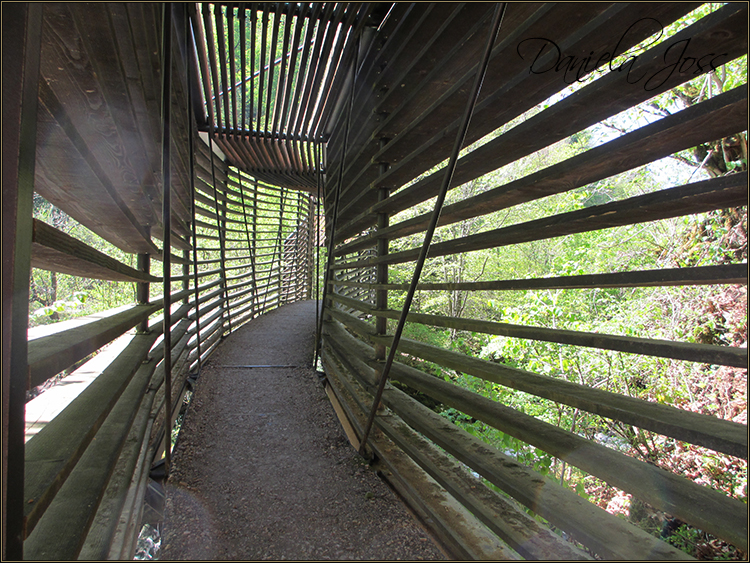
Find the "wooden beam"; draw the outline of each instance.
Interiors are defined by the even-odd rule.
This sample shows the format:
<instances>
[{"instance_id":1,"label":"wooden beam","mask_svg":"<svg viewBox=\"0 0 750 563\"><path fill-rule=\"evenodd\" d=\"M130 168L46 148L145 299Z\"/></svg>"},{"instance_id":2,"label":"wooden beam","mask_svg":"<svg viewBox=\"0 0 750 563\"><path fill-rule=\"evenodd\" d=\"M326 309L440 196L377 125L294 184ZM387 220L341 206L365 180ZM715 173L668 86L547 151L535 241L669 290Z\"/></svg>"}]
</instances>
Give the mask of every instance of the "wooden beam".
<instances>
[{"instance_id":1,"label":"wooden beam","mask_svg":"<svg viewBox=\"0 0 750 563\"><path fill-rule=\"evenodd\" d=\"M446 455L407 425L395 412L388 411L376 419L376 425L405 453L491 530L524 558L534 560L573 560L590 559L590 557L528 515L521 506L489 489L480 480L471 475L457 462ZM335 376L355 402L349 406L363 412L369 405L371 398L349 373L335 368ZM328 372L334 364L327 360ZM356 368L344 365L351 372Z\"/></svg>"},{"instance_id":2,"label":"wooden beam","mask_svg":"<svg viewBox=\"0 0 750 563\"><path fill-rule=\"evenodd\" d=\"M447 283L421 283L417 286L420 291L504 291L554 289L574 289L632 287L650 287L692 285L737 284L747 284L748 280L747 264L729 264L724 265L689 268L675 268L639 271L523 279L496 280L479 282ZM362 283L336 280L329 283L342 286L369 289L407 290L410 284L386 284Z\"/></svg>"},{"instance_id":3,"label":"wooden beam","mask_svg":"<svg viewBox=\"0 0 750 563\"><path fill-rule=\"evenodd\" d=\"M472 514L435 481L403 451L381 432L370 434L368 442L381 466L385 469L383 476L415 512L455 559L472 560L512 560L520 558L509 546L491 532ZM324 348L322 360L330 382L357 431L361 436L366 420L357 391L343 370L336 366L334 358L338 358L328 348Z\"/></svg>"},{"instance_id":4,"label":"wooden beam","mask_svg":"<svg viewBox=\"0 0 750 563\"><path fill-rule=\"evenodd\" d=\"M71 119L67 111L46 81L42 80L40 84L40 99L48 109L51 114L56 120L98 181L99 181L112 205L124 219L122 223L122 238L130 238L130 244L140 252L149 253L159 253L143 225L141 225L132 212L89 147L86 139L83 138L76 125ZM85 219L81 222L85 225L89 222ZM121 242L116 240L109 242Z\"/></svg>"},{"instance_id":5,"label":"wooden beam","mask_svg":"<svg viewBox=\"0 0 750 563\"><path fill-rule=\"evenodd\" d=\"M161 308L161 302L148 305L138 305L109 317L68 330L33 340L29 344L28 360L29 368L29 386L33 387L41 384L49 378L100 348Z\"/></svg>"},{"instance_id":6,"label":"wooden beam","mask_svg":"<svg viewBox=\"0 0 750 563\"><path fill-rule=\"evenodd\" d=\"M676 187L603 205L598 205L587 208L514 225L432 245L429 252L429 258L558 237L573 234L676 217L747 204L747 190L748 174L747 171ZM384 263L393 264L414 260L418 257L420 249L415 248L391 254L386 257L335 263L333 269L347 269Z\"/></svg>"},{"instance_id":7,"label":"wooden beam","mask_svg":"<svg viewBox=\"0 0 750 563\"><path fill-rule=\"evenodd\" d=\"M695 483L675 474L625 455L616 451L467 390L404 365L399 365L397 379L448 405L480 420L501 431L547 452L634 495L657 508L730 542L744 551L747 547L747 505L722 493ZM355 341L341 328L332 328L336 343L350 355L357 355ZM369 349L363 359L373 356ZM463 356L464 366L471 359ZM547 385L552 386L554 380L549 378ZM623 405L630 406L624 396ZM648 405L652 403L630 399ZM387 338L376 338L372 340L387 340Z\"/></svg>"},{"instance_id":8,"label":"wooden beam","mask_svg":"<svg viewBox=\"0 0 750 563\"><path fill-rule=\"evenodd\" d=\"M474 332L588 347L712 364L733 366L742 368L748 365L748 350L744 348L631 337L521 325L438 315L409 313L407 320L411 322ZM392 310L378 310L373 306L365 302L336 294L331 294L334 300L356 309L369 313L379 318L399 319L400 311Z\"/></svg>"},{"instance_id":9,"label":"wooden beam","mask_svg":"<svg viewBox=\"0 0 750 563\"><path fill-rule=\"evenodd\" d=\"M482 440L471 435L394 387L390 386L383 395L383 402L415 430L419 432L514 498L603 557L613 559L691 559L687 554L591 503L552 479L522 465ZM349 344L336 338L327 340L339 359L347 362L347 367L360 384L372 394L376 386L375 371L365 364L359 353L352 353ZM332 323L325 328L338 332Z\"/></svg>"},{"instance_id":10,"label":"wooden beam","mask_svg":"<svg viewBox=\"0 0 750 563\"><path fill-rule=\"evenodd\" d=\"M43 4L2 4L2 58L3 80L2 109L2 333L2 436L0 440L2 451L2 511L1 516L2 559L22 559L24 530L22 489L24 484L24 407L27 388L27 343L31 237L38 120L38 92Z\"/></svg>"},{"instance_id":11,"label":"wooden beam","mask_svg":"<svg viewBox=\"0 0 750 563\"><path fill-rule=\"evenodd\" d=\"M67 234L39 220L34 219L31 265L36 268L58 272L81 277L115 281L138 282L158 282L162 279L130 267L114 259Z\"/></svg>"},{"instance_id":12,"label":"wooden beam","mask_svg":"<svg viewBox=\"0 0 750 563\"><path fill-rule=\"evenodd\" d=\"M383 394L383 403L409 425L496 486L604 558L617 559L691 559L687 554L637 528L628 522L612 515L549 478L517 462L480 439L471 435L438 414L433 412L399 390L389 386ZM349 386L354 389L356 384L374 393L376 381L374 371L362 363L356 356L343 351L340 344L331 338L329 348L338 360L346 362L350 378L355 379ZM387 426L386 417L391 414L387 410L384 416L375 418L377 425L383 429Z\"/></svg>"},{"instance_id":13,"label":"wooden beam","mask_svg":"<svg viewBox=\"0 0 750 563\"><path fill-rule=\"evenodd\" d=\"M743 85L723 94L652 123L557 164L445 207L441 213L440 226L483 215L555 194L566 192L615 175L706 142L724 138L744 130L747 120L747 85ZM363 248L382 237L392 240L423 230L429 221L429 213L395 224L384 231L359 238L338 248L336 254L340 255Z\"/></svg>"},{"instance_id":14,"label":"wooden beam","mask_svg":"<svg viewBox=\"0 0 750 563\"><path fill-rule=\"evenodd\" d=\"M155 360L140 366L97 433L95 438L87 448L35 528L25 543L25 556L30 559L53 560L71 560L76 559L93 520L126 440L156 366ZM69 439L66 434L60 439Z\"/></svg>"}]
</instances>

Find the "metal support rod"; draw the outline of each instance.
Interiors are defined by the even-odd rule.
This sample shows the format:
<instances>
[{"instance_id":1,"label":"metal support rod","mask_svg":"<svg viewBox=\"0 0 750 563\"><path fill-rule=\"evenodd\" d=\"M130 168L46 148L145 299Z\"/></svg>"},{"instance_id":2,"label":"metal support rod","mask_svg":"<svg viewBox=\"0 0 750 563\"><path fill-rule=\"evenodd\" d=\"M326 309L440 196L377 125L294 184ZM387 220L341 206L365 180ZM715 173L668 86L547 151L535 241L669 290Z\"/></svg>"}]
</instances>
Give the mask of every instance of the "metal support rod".
<instances>
[{"instance_id":1,"label":"metal support rod","mask_svg":"<svg viewBox=\"0 0 750 563\"><path fill-rule=\"evenodd\" d=\"M150 291L150 282L138 282L136 285L137 303L140 305L149 303ZM137 256L137 269L142 272L150 273L150 255L145 253L139 253ZM146 317L137 327L137 333L142 334L148 333L148 320Z\"/></svg>"},{"instance_id":2,"label":"metal support rod","mask_svg":"<svg viewBox=\"0 0 750 563\"><path fill-rule=\"evenodd\" d=\"M321 223L320 218L321 182L321 148L319 142L315 148L316 184L315 218L313 227L314 231L315 261L314 267L315 277L316 325L316 329L319 325L320 321L320 287L319 278L320 256L320 244L319 236ZM317 370L319 356L319 347L316 340L314 352L314 368Z\"/></svg>"},{"instance_id":3,"label":"metal support rod","mask_svg":"<svg viewBox=\"0 0 750 563\"><path fill-rule=\"evenodd\" d=\"M189 166L190 205L192 224L193 264L194 303L196 318L197 373L201 372L201 360L200 305L198 287L198 279L197 232L195 198L195 127L193 111L193 89L188 86L187 91L188 102L187 106L188 136ZM184 4L185 14L185 24L186 52L190 58L192 52L190 37L190 18L188 4ZM193 67L188 59L187 70L187 85L191 84L193 79L192 74Z\"/></svg>"},{"instance_id":4,"label":"metal support rod","mask_svg":"<svg viewBox=\"0 0 750 563\"><path fill-rule=\"evenodd\" d=\"M252 247L251 256L255 257L257 246L257 223L258 201L258 194L259 186L257 180L255 180L252 200L253 217L252 232ZM254 317L263 312L264 311L259 311L260 303L259 297L256 295L255 301L258 307L252 317ZM257 288L257 268L253 272L253 280Z\"/></svg>"},{"instance_id":5,"label":"metal support rod","mask_svg":"<svg viewBox=\"0 0 750 563\"><path fill-rule=\"evenodd\" d=\"M24 443L25 403L28 380L28 322L30 263L32 236L34 183L36 154L38 91L43 5L32 3L8 3L2 5L3 85L3 111L2 130L3 162L2 171L3 185L2 214L4 235L2 240L3 256L2 286L3 300L2 389L2 560L22 559L25 535L24 516L25 447Z\"/></svg>"},{"instance_id":6,"label":"metal support rod","mask_svg":"<svg viewBox=\"0 0 750 563\"><path fill-rule=\"evenodd\" d=\"M385 311L388 307L388 291L381 289L376 291L375 300L376 309ZM381 284L388 284L388 264L378 264L376 267L376 283ZM389 249L389 240L386 238L377 238L377 257L387 256ZM387 228L389 224L389 214L381 212L377 214L377 220L376 227L378 231ZM385 335L387 331L387 319L384 317L376 317L376 334L381 335ZM375 359L379 361L385 360L386 356L385 352L386 348L384 344L377 344L375 348ZM378 202L385 201L390 195L390 189L381 187L378 191ZM386 161L379 164L379 172L381 176L387 172L390 166ZM390 139L380 138L380 149L384 148Z\"/></svg>"},{"instance_id":7,"label":"metal support rod","mask_svg":"<svg viewBox=\"0 0 750 563\"><path fill-rule=\"evenodd\" d=\"M222 320L225 316L225 312L229 322L229 329L231 333L231 316L228 309L229 301L226 279L225 228L226 224L222 222L220 217L218 197L216 186L216 181L214 157L213 146L213 125L209 124L209 157L211 165L211 174L215 208L215 214L220 246L220 266L221 270L220 277L223 296L223 303L221 304L222 312ZM222 321L222 329L221 338L224 338L224 324Z\"/></svg>"},{"instance_id":8,"label":"metal support rod","mask_svg":"<svg viewBox=\"0 0 750 563\"><path fill-rule=\"evenodd\" d=\"M286 198L291 193L283 187L282 192L281 203L279 209L279 221L276 246L273 253L278 247L278 290L277 288L279 305L283 304L283 295L282 291L283 281L283 254L284 248L283 233L284 209ZM273 267L274 256L272 256L271 267Z\"/></svg>"},{"instance_id":9,"label":"metal support rod","mask_svg":"<svg viewBox=\"0 0 750 563\"><path fill-rule=\"evenodd\" d=\"M500 28L507 3L498 3L495 8L487 43L480 63L477 69L477 74L453 148L443 181L425 237L400 317L394 335L386 362L381 375L378 387L366 426L363 435L360 448L360 454L364 453L366 444L390 371L416 289L440 215L441 210L454 173L459 153L463 144L489 62L493 45Z\"/></svg>"},{"instance_id":10,"label":"metal support rod","mask_svg":"<svg viewBox=\"0 0 750 563\"><path fill-rule=\"evenodd\" d=\"M271 280L273 276L274 262L275 262L277 249L279 249L279 254L281 257L281 248L280 250L281 241L283 213L285 199L287 194L286 189L282 187L281 191L279 207L279 224L276 238L271 256L271 259L268 272L268 288L271 286ZM279 305L281 302L281 279L282 275L281 268L281 259L279 259L279 286L278 291ZM263 304L263 311L265 312L269 294L268 289L267 289L264 295Z\"/></svg>"},{"instance_id":11,"label":"metal support rod","mask_svg":"<svg viewBox=\"0 0 750 563\"><path fill-rule=\"evenodd\" d=\"M171 463L171 322L171 161L171 77L172 65L171 61L172 47L172 3L165 3L162 12L162 93L162 172L163 194L162 219L163 227L163 324L165 391L165 435L164 439L165 459L165 473L168 477Z\"/></svg>"},{"instance_id":12,"label":"metal support rod","mask_svg":"<svg viewBox=\"0 0 750 563\"><path fill-rule=\"evenodd\" d=\"M335 192L333 208L331 217L330 234L328 245L327 263L324 278L321 312L317 328L315 347L316 355L319 355L322 333L322 326L324 318L325 305L333 260L334 238L338 214L340 195L343 183L344 165L347 152L347 148L351 125L351 115L353 111L354 96L359 70L357 66L357 57L353 57L352 64L354 71L355 69L354 79L351 86L349 105L346 118L345 131L340 164L338 181Z\"/></svg>"},{"instance_id":13,"label":"metal support rod","mask_svg":"<svg viewBox=\"0 0 750 563\"><path fill-rule=\"evenodd\" d=\"M240 188L241 201L243 212L243 219L247 241L251 265L252 284L251 307L251 318L256 316L257 309L257 289L256 276L255 253L255 248L252 244L248 224L247 208L245 200L244 187L242 181L242 173L238 168L237 173L238 181ZM253 215L257 211L253 208Z\"/></svg>"}]
</instances>

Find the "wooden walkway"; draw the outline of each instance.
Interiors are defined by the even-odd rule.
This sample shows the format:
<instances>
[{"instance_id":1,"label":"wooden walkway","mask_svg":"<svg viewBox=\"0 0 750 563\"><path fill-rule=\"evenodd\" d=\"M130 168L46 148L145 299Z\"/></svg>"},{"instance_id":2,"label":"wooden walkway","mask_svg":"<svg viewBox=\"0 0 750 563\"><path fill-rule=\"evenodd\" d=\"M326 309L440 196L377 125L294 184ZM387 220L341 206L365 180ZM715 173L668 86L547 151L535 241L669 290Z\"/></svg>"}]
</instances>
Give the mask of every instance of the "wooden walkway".
<instances>
[{"instance_id":1,"label":"wooden walkway","mask_svg":"<svg viewBox=\"0 0 750 563\"><path fill-rule=\"evenodd\" d=\"M315 371L311 367L315 325L315 301L286 305L254 320L228 338L204 365L175 450L172 473L168 485L161 559L432 559L445 557L394 494L349 444Z\"/></svg>"}]
</instances>

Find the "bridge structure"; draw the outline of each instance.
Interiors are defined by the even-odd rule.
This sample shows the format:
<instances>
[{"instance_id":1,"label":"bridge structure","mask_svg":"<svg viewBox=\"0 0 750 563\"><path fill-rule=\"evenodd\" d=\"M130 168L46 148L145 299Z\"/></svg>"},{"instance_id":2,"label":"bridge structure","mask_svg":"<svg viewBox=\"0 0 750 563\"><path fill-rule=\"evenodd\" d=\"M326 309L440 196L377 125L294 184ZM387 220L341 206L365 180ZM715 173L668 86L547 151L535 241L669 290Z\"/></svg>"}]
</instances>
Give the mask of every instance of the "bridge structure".
<instances>
[{"instance_id":1,"label":"bridge structure","mask_svg":"<svg viewBox=\"0 0 750 563\"><path fill-rule=\"evenodd\" d=\"M631 494L647 504L747 551L747 504L716 491L414 367L430 364L556 404L741 459L747 459L747 425L439 348L402 336L405 325L439 327L720 366L747 367L747 348L573 331L414 312L411 305L418 292L578 290L747 283L747 264L586 273L528 279L420 280L424 263L586 232L681 217L748 204L746 170L455 238L440 229L591 184L699 145L731 137L747 130L747 84L711 97L553 165L458 199L454 189L544 149L747 53L747 4L734 2L690 21L663 41L660 32L698 7L699 3L134 3L3 3L3 395L2 502L4 558L132 558L150 470L161 459L169 470L171 431L184 395L217 345L246 322L286 303L312 298L321 279L317 346L329 395L355 448L385 465L390 483L457 558L481 558L501 547L510 558L684 559L688 555L586 500L551 477L454 424L401 390L406 386ZM28 331L30 269L135 284L134 305L58 325L37 338ZM102 359L90 384L27 440L26 393L99 351ZM34 197L41 196L92 232L84 242L32 216ZM391 264L413 264L413 276L404 283L388 277ZM646 48L614 68L611 62L639 44ZM102 348L120 338L116 353Z\"/></svg>"}]
</instances>

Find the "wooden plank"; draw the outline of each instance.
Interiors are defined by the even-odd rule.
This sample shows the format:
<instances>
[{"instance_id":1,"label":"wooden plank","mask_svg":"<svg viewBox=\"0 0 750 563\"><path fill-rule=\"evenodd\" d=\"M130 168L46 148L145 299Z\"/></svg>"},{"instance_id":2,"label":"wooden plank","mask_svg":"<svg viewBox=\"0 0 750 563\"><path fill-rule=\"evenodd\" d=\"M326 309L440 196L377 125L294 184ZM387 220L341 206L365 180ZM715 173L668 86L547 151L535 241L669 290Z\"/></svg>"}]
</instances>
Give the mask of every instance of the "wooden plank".
<instances>
[{"instance_id":1,"label":"wooden plank","mask_svg":"<svg viewBox=\"0 0 750 563\"><path fill-rule=\"evenodd\" d=\"M25 408L26 420L25 441L30 439L52 420L89 385L100 375L113 360L132 340L133 335L125 334L100 350L93 358L65 378L64 385L55 385L26 403Z\"/></svg>"},{"instance_id":2,"label":"wooden plank","mask_svg":"<svg viewBox=\"0 0 750 563\"><path fill-rule=\"evenodd\" d=\"M141 224L157 225L159 215L148 196L153 194L156 184L153 153L149 154L144 150L153 142L146 144L133 106L142 100L143 91L137 91L137 103L128 87L134 81L126 76L118 43L112 24L114 19L108 5L104 3L88 5L74 3L67 6L70 13L69 32L78 31L76 41L87 64L85 70L72 73L71 81L77 88L59 90L59 94L70 107L70 115L83 137L92 141L91 149L97 160L103 164L110 179ZM144 23L137 21L123 23L138 26ZM102 104L94 111L93 100ZM55 28L56 32L61 33L59 23ZM157 120L157 116L150 116L149 121ZM108 119L103 121L100 115L106 115ZM90 102L84 106L83 100Z\"/></svg>"},{"instance_id":3,"label":"wooden plank","mask_svg":"<svg viewBox=\"0 0 750 563\"><path fill-rule=\"evenodd\" d=\"M399 351L432 361L449 368L509 387L633 425L742 458L747 456L748 446L747 426L706 415L686 411L670 406L637 399L502 365L442 349L408 339L402 338L399 344ZM371 334L372 330L366 323L342 312L333 310L332 315L341 320L363 337L373 342L389 345L390 337L377 337Z\"/></svg>"},{"instance_id":4,"label":"wooden plank","mask_svg":"<svg viewBox=\"0 0 750 563\"><path fill-rule=\"evenodd\" d=\"M746 368L748 361L747 348L721 346L622 336L521 325L447 316L415 313L408 313L407 321L428 325L527 339L610 350L712 364ZM401 313L395 310L376 310L373 305L341 295L334 294L330 295L334 300L378 317L398 319Z\"/></svg>"},{"instance_id":5,"label":"wooden plank","mask_svg":"<svg viewBox=\"0 0 750 563\"><path fill-rule=\"evenodd\" d=\"M387 386L383 396L383 403L413 428L511 496L604 558L613 559L692 559L688 555L596 506L549 478L517 462L483 441L471 435L391 386ZM375 373L357 360L356 355L344 354L349 361L348 369L360 385L374 391L376 383ZM341 345L334 339L328 341L339 359L343 359ZM391 413L386 410L381 418L387 417ZM325 331L333 326L328 322Z\"/></svg>"},{"instance_id":6,"label":"wooden plank","mask_svg":"<svg viewBox=\"0 0 750 563\"><path fill-rule=\"evenodd\" d=\"M126 265L114 259L67 234L39 220L34 219L31 262L32 267L64 273L80 277L119 281L149 282L156 283L160 282L161 278L140 271Z\"/></svg>"},{"instance_id":7,"label":"wooden plank","mask_svg":"<svg viewBox=\"0 0 750 563\"><path fill-rule=\"evenodd\" d=\"M682 73L674 72L658 88L646 90L642 81L630 83L618 72L611 72L500 136L459 159L452 185L456 186L532 153L617 113L695 77L693 68L684 68ZM708 53L726 53L721 59L724 63L747 52L747 8L739 5L729 5L703 18L661 45L657 45L639 57L632 70L633 76L653 76L664 68L664 48L678 41L688 40L689 46L683 56L698 58ZM372 210L392 213L405 209L437 194L443 176L438 173L430 175L390 198ZM337 240L342 240L362 231L367 219L364 215L342 224L337 234ZM367 196L363 191L363 198L350 208L355 213L375 203L374 193ZM393 180L396 187L413 177L414 167L405 166L401 174L403 179ZM430 151L430 159L425 169L446 158ZM527 99L526 90L511 99L508 105L517 99ZM519 80L529 74L528 64L515 79ZM506 104L496 102L497 111L504 111ZM721 48L717 51L716 37L721 37ZM551 91L534 103L538 103L555 92ZM544 75L534 75L535 80L544 80ZM596 50L603 53L612 47L608 47ZM611 42L611 36L604 39L608 46ZM394 177L397 170L392 169L389 174ZM588 48L580 56L589 54ZM502 119L495 127L507 121Z\"/></svg>"},{"instance_id":8,"label":"wooden plank","mask_svg":"<svg viewBox=\"0 0 750 563\"><path fill-rule=\"evenodd\" d=\"M108 552L113 541L122 512L126 509L131 481L136 477L143 447L148 445L143 441L149 425L149 415L154 399L155 391L149 388L139 407L138 411L104 494L85 541L78 556L79 560L103 560L107 559Z\"/></svg>"},{"instance_id":9,"label":"wooden plank","mask_svg":"<svg viewBox=\"0 0 750 563\"><path fill-rule=\"evenodd\" d=\"M455 283L419 283L417 289L421 291L454 291L458 290L477 291L501 291L551 289L568 289L663 286L731 284L747 284L748 280L747 264L728 264L730 265L707 266L692 268L678 268L570 276ZM350 282L332 279L329 283L347 287L356 287L368 289L405 290L409 289L409 284L382 284Z\"/></svg>"},{"instance_id":10,"label":"wooden plank","mask_svg":"<svg viewBox=\"0 0 750 563\"><path fill-rule=\"evenodd\" d=\"M162 305L153 304L149 305L138 305L120 313L68 330L33 340L29 344L28 362L29 366L29 387L37 386L66 368L100 348L160 309Z\"/></svg>"},{"instance_id":11,"label":"wooden plank","mask_svg":"<svg viewBox=\"0 0 750 563\"><path fill-rule=\"evenodd\" d=\"M428 258L545 239L625 225L631 225L714 210L745 205L747 201L748 172L747 171L676 187L603 205L596 206L518 224L432 245L429 251ZM419 255L420 247L391 254L385 257L333 264L334 269L346 269L381 263L393 264L415 260Z\"/></svg>"},{"instance_id":12,"label":"wooden plank","mask_svg":"<svg viewBox=\"0 0 750 563\"><path fill-rule=\"evenodd\" d=\"M465 560L513 560L519 558L517 554L489 530L386 436L378 431L370 434L368 442L377 457L388 470L383 475L422 519L439 541L447 547L452 557ZM323 354L323 363L328 375L328 381L335 391L360 436L365 423L365 415L357 401L357 396L352 384L342 370L338 369L332 361L333 355Z\"/></svg>"},{"instance_id":13,"label":"wooden plank","mask_svg":"<svg viewBox=\"0 0 750 563\"><path fill-rule=\"evenodd\" d=\"M37 147L38 160L35 177L35 191L83 225L125 252L133 253L144 252L152 252L151 248L141 243L142 237L131 227L129 222L109 196L67 135L53 117L41 100L39 106L38 124L39 132L46 139L44 144Z\"/></svg>"},{"instance_id":14,"label":"wooden plank","mask_svg":"<svg viewBox=\"0 0 750 563\"><path fill-rule=\"evenodd\" d=\"M67 478L137 370L156 339L156 334L135 336L131 343L105 371L61 413L26 444L26 476L24 489L26 526L28 536Z\"/></svg>"},{"instance_id":15,"label":"wooden plank","mask_svg":"<svg viewBox=\"0 0 750 563\"><path fill-rule=\"evenodd\" d=\"M376 418L376 425L405 453L497 535L524 558L534 560L579 560L592 558L558 536L525 513L522 507L490 490L478 479L468 474L465 469L407 426L394 412L387 412ZM371 398L350 377L337 370L337 378L343 382L356 403L352 406L365 413ZM357 368L346 366L351 373ZM330 362L326 362L326 366L330 369Z\"/></svg>"},{"instance_id":16,"label":"wooden plank","mask_svg":"<svg viewBox=\"0 0 750 563\"><path fill-rule=\"evenodd\" d=\"M101 135L87 128L89 120L87 114L80 115L75 111L76 104L66 106L62 104L57 94L46 81L42 80L40 84L40 98L62 128L118 210L128 221L122 225L129 231L134 232L132 245L139 245L139 251L154 251L155 248L144 228L141 220L137 219L119 191L119 184L114 184L108 173L115 171L123 171L123 164L111 156L121 152L121 148L116 148L109 153L105 147L111 147L110 139L102 140ZM79 104L90 111L98 112L95 122L100 123L99 119L111 127L111 116L102 114L99 110L106 112L106 104L92 106L86 101ZM60 75L56 67L52 72L51 67L43 72L48 80L57 75L62 80L64 75ZM56 29L61 29L66 26L58 21ZM62 63L64 67L71 68L67 63ZM73 92L77 89L72 86L69 91ZM96 92L98 87L92 86ZM66 25L72 27L69 21ZM56 63L52 62L53 66L57 67ZM47 13L51 19L51 14Z\"/></svg>"}]
</instances>

